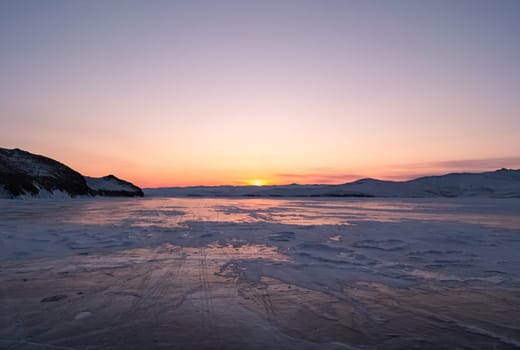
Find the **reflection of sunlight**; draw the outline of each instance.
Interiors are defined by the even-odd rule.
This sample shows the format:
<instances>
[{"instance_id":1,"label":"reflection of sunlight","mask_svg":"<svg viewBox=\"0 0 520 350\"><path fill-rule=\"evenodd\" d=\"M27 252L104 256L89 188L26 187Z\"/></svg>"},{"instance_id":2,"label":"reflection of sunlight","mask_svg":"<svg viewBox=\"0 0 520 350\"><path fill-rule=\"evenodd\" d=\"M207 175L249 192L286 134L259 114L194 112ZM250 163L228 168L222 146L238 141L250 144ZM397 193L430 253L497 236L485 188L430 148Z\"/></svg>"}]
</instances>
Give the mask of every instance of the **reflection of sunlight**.
<instances>
[{"instance_id":1,"label":"reflection of sunlight","mask_svg":"<svg viewBox=\"0 0 520 350\"><path fill-rule=\"evenodd\" d=\"M236 246L230 245L210 244L205 249L205 253L211 258L217 258L222 255L225 258L231 257L234 259L263 259L281 262L282 261L289 261L289 258L285 255L279 252L276 247L263 244L247 244Z\"/></svg>"},{"instance_id":2,"label":"reflection of sunlight","mask_svg":"<svg viewBox=\"0 0 520 350\"><path fill-rule=\"evenodd\" d=\"M71 201L39 202L33 204L29 211L26 206L20 208L10 203L10 211L3 212L4 216L12 218L23 218L24 222L45 223L54 218L56 212L61 212L62 219L54 224L74 224L104 226L111 231L114 226L143 228L142 235L150 234L149 228L185 228L189 223L198 222L257 223L262 222L295 225L346 225L361 221L394 222L405 220L455 221L494 227L516 229L520 228L520 218L513 210L493 209L498 204L493 201L482 201L472 206L463 200L447 202L443 200L393 199L309 199L233 198L150 198L141 200L131 199L99 199Z\"/></svg>"}]
</instances>

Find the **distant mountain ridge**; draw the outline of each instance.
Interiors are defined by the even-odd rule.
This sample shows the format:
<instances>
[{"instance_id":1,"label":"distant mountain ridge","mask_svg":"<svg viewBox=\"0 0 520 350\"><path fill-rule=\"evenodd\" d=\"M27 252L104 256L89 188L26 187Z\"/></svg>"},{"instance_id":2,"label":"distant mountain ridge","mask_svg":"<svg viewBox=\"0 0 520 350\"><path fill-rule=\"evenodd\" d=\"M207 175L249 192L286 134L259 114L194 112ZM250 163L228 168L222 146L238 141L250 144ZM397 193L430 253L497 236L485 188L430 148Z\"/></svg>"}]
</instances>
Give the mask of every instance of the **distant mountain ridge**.
<instances>
[{"instance_id":1,"label":"distant mountain ridge","mask_svg":"<svg viewBox=\"0 0 520 350\"><path fill-rule=\"evenodd\" d=\"M143 196L143 190L129 182L119 179L112 175L100 178L85 177L80 173L61 163L45 156L33 154L24 150L0 148L0 198L33 197L47 197L51 198L60 197L93 196Z\"/></svg>"},{"instance_id":2,"label":"distant mountain ridge","mask_svg":"<svg viewBox=\"0 0 520 350\"><path fill-rule=\"evenodd\" d=\"M204 186L159 188L142 190L131 183L110 175L99 178L88 177L53 159L18 149L10 149L0 148L0 198L39 197L113 196L143 196L145 192L148 196L171 197L416 197L420 198L431 197L480 197L503 198L520 198L520 170L502 169L494 171L478 173L452 173L444 175L423 177L407 181L387 181L368 178L338 185L286 185L257 187L253 186Z\"/></svg>"},{"instance_id":3,"label":"distant mountain ridge","mask_svg":"<svg viewBox=\"0 0 520 350\"><path fill-rule=\"evenodd\" d=\"M179 187L144 189L146 195L151 196L180 197L412 197L424 198L431 197L480 197L503 198L520 198L520 170L502 169L496 171L477 173L452 173L444 175L423 177L407 181L390 181L367 178L344 184L336 185L299 185L295 184L289 185L256 187L252 186L215 186Z\"/></svg>"}]
</instances>

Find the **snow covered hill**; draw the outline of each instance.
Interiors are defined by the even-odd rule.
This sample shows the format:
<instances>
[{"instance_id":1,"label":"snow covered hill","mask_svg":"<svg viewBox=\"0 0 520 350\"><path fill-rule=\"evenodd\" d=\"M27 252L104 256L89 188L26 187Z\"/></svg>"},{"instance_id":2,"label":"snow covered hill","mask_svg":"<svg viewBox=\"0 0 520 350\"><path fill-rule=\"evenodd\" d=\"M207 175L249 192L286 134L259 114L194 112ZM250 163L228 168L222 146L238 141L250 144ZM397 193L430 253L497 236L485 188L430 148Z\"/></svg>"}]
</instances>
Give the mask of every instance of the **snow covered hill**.
<instances>
[{"instance_id":1,"label":"snow covered hill","mask_svg":"<svg viewBox=\"0 0 520 350\"><path fill-rule=\"evenodd\" d=\"M89 177L85 177L88 186L95 191L100 195L107 196L143 196L142 190L138 187L129 182L122 180L118 178L113 175L109 175L104 177L98 178Z\"/></svg>"},{"instance_id":2,"label":"snow covered hill","mask_svg":"<svg viewBox=\"0 0 520 350\"><path fill-rule=\"evenodd\" d=\"M508 198L513 197L520 198L520 170L501 169L493 172L473 173L453 173L440 176L435 176L423 177L408 181L400 182L382 181L371 179L358 180L358 181L340 186L341 190L340 193L362 193L370 196L385 197L491 197Z\"/></svg>"},{"instance_id":3,"label":"snow covered hill","mask_svg":"<svg viewBox=\"0 0 520 350\"><path fill-rule=\"evenodd\" d=\"M305 185L265 186L261 187L249 186L222 186L210 187L206 186L175 188L165 188L145 189L146 195L153 196L178 197L325 197L466 197L520 198L520 170L501 169L493 172L473 173L455 173L439 176L423 177L408 181L386 181L374 179L362 179L354 182L338 185Z\"/></svg>"},{"instance_id":4,"label":"snow covered hill","mask_svg":"<svg viewBox=\"0 0 520 350\"><path fill-rule=\"evenodd\" d=\"M63 164L53 159L18 149L8 149L0 148L0 198L31 197L48 198L86 196L143 196L142 190L128 182L118 179L112 175L98 179L92 178L86 178L78 172Z\"/></svg>"}]
</instances>

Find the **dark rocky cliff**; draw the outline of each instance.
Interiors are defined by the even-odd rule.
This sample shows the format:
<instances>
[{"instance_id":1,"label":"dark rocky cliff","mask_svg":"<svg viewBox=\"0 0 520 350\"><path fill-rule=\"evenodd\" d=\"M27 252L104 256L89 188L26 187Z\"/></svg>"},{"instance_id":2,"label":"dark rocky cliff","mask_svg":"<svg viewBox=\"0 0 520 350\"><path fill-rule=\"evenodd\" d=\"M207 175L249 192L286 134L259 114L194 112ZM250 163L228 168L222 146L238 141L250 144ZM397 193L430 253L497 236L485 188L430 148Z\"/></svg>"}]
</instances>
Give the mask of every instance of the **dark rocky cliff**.
<instances>
[{"instance_id":1,"label":"dark rocky cliff","mask_svg":"<svg viewBox=\"0 0 520 350\"><path fill-rule=\"evenodd\" d=\"M18 149L10 149L0 148L0 196L12 198L20 196L51 197L57 194L74 196L143 196L141 189L130 183L119 179L112 175L101 178L85 178L82 174L59 162L50 158Z\"/></svg>"}]
</instances>

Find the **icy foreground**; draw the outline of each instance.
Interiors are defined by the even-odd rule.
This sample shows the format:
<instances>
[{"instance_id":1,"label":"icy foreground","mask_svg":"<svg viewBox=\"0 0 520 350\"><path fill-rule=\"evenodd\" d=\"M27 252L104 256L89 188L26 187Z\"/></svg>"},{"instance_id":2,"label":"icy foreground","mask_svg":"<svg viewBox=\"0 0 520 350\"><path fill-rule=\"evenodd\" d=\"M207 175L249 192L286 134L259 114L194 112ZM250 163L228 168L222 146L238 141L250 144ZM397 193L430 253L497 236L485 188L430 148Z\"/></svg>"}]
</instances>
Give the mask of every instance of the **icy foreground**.
<instances>
[{"instance_id":1,"label":"icy foreground","mask_svg":"<svg viewBox=\"0 0 520 350\"><path fill-rule=\"evenodd\" d=\"M189 199L156 198L152 199L0 200L0 349L286 349L520 349L520 199L328 199L298 200L248 199Z\"/></svg>"}]
</instances>

